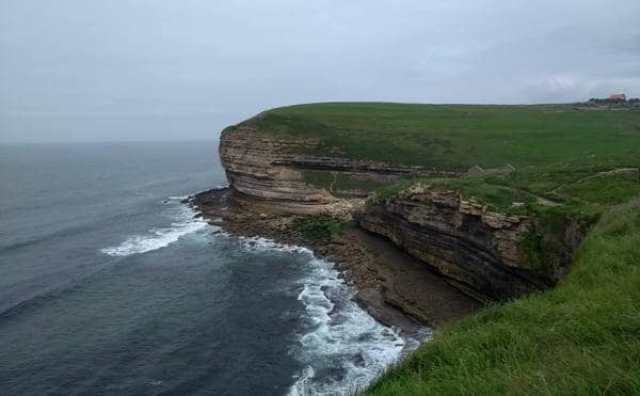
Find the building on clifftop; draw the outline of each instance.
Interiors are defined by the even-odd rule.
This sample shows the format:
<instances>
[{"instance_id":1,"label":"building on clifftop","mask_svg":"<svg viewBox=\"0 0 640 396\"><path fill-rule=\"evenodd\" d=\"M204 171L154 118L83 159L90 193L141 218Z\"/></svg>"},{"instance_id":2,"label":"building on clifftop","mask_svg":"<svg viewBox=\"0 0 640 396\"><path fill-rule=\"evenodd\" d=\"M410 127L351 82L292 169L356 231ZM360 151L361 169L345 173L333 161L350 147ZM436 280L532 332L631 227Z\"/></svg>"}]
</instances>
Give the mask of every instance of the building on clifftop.
<instances>
[{"instance_id":1,"label":"building on clifftop","mask_svg":"<svg viewBox=\"0 0 640 396\"><path fill-rule=\"evenodd\" d=\"M612 102L625 102L626 100L626 95L623 93L619 94L613 94L609 96L608 100Z\"/></svg>"}]
</instances>

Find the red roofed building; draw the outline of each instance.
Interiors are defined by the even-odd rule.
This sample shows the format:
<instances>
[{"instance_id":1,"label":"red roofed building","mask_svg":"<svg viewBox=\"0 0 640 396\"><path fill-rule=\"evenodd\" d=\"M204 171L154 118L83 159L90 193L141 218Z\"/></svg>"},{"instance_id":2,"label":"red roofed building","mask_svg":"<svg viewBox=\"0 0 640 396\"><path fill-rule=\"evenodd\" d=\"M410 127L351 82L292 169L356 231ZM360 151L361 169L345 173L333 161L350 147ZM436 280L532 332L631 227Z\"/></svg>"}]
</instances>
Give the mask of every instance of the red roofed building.
<instances>
[{"instance_id":1,"label":"red roofed building","mask_svg":"<svg viewBox=\"0 0 640 396\"><path fill-rule=\"evenodd\" d=\"M625 102L626 100L626 95L624 94L611 94L608 99L609 101L618 102Z\"/></svg>"}]
</instances>

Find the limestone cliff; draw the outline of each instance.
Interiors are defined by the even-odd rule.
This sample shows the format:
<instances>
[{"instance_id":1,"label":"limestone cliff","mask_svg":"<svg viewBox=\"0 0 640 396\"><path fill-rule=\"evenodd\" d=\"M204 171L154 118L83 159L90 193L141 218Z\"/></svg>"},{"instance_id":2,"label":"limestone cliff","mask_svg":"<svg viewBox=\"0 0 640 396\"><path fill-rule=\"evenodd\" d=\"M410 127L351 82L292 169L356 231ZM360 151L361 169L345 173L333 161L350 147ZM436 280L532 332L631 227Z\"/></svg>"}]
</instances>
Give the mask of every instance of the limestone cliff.
<instances>
[{"instance_id":1,"label":"limestone cliff","mask_svg":"<svg viewBox=\"0 0 640 396\"><path fill-rule=\"evenodd\" d=\"M333 203L337 200L324 189L312 187L306 184L300 171L290 165L298 156L299 152L304 152L308 147L312 147L317 143L311 140L277 139L257 133L254 128L237 126L225 129L222 134L219 148L221 161L225 169L230 186L237 192L252 198L280 205L283 209L302 210L306 208L310 211Z\"/></svg>"},{"instance_id":2,"label":"limestone cliff","mask_svg":"<svg viewBox=\"0 0 640 396\"><path fill-rule=\"evenodd\" d=\"M384 236L449 279L451 283L467 293L481 300L510 298L553 286L566 271L573 258L573 254L582 236L579 224L568 222L552 235L547 233L537 219L524 216L509 216L487 210L486 206L465 199L456 191L431 191L420 186L414 187L394 198L368 207L356 217L361 228Z\"/></svg>"},{"instance_id":3,"label":"limestone cliff","mask_svg":"<svg viewBox=\"0 0 640 396\"><path fill-rule=\"evenodd\" d=\"M584 232L578 223L562 220L554 232L547 232L543 223L534 217L511 216L488 210L486 206L463 198L458 192L413 189L392 199L365 207L365 200L375 188L418 176L462 176L456 172L395 165L382 162L351 159L307 134L297 135L272 133L258 129L254 123L246 122L226 129L221 135L220 154L235 200L264 207L272 211L297 214L313 214L326 213L339 217L351 219L356 213L357 223L366 230L386 237L406 251L443 275L458 288L480 300L505 299L553 286L567 270Z\"/></svg>"},{"instance_id":4,"label":"limestone cliff","mask_svg":"<svg viewBox=\"0 0 640 396\"><path fill-rule=\"evenodd\" d=\"M318 139L289 136L278 136L260 131L250 124L245 123L225 129L222 134L219 148L221 160L232 188L240 199L247 198L263 202L272 208L295 213L313 213L349 211L355 206L361 205L370 188L376 187L407 177L436 175L449 175L453 172L440 172L413 167L393 166L389 164L375 161L354 160L340 155L340 153L325 153L320 151Z\"/></svg>"}]
</instances>

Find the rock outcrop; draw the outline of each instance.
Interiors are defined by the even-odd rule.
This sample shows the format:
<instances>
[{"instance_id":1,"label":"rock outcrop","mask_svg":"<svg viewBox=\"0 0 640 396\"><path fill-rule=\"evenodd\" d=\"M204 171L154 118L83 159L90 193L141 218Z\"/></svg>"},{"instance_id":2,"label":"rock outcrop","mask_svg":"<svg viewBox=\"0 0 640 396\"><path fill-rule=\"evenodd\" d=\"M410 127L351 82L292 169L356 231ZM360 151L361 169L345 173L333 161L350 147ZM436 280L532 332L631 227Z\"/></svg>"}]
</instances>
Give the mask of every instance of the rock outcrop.
<instances>
[{"instance_id":1,"label":"rock outcrop","mask_svg":"<svg viewBox=\"0 0 640 396\"><path fill-rule=\"evenodd\" d=\"M425 188L415 187L395 198L370 206L357 215L358 224L368 231L385 236L406 251L443 275L459 289L480 300L498 300L514 297L553 286L566 271L582 235L576 224L567 223L557 235L545 235L535 218L511 216L489 211L481 204L465 200L457 191L431 191Z\"/></svg>"},{"instance_id":2,"label":"rock outcrop","mask_svg":"<svg viewBox=\"0 0 640 396\"><path fill-rule=\"evenodd\" d=\"M288 165L302 153L315 146L317 142L313 140L277 139L256 132L255 128L238 126L225 129L221 135L219 150L221 160L226 172L231 188L238 193L257 200L270 202L284 210L313 212L335 202L336 198L324 189L311 186L306 184L300 171Z\"/></svg>"},{"instance_id":3,"label":"rock outcrop","mask_svg":"<svg viewBox=\"0 0 640 396\"><path fill-rule=\"evenodd\" d=\"M361 187L367 184L382 185L417 176L464 176L460 173L392 165L380 162L351 159L333 149L322 146L320 139L300 136L280 135L259 130L250 121L225 129L221 136L220 155L236 202L249 203L253 207L264 207L265 211L298 214L328 214L345 219L355 216L361 228L388 238L407 252L444 276L456 287L479 300L498 300L514 297L553 286L565 272L584 233L580 225L562 220L559 229L550 234L538 219L514 216L488 211L484 205L465 199L456 191L437 191L415 187L390 200L365 207L365 199L371 190Z\"/></svg>"},{"instance_id":4,"label":"rock outcrop","mask_svg":"<svg viewBox=\"0 0 640 396\"><path fill-rule=\"evenodd\" d=\"M287 212L308 214L352 210L354 206L360 206L368 193L365 188L359 186L367 183L376 185L387 184L404 177L440 175L445 176L458 175L452 172L428 170L417 167L392 166L383 162L355 160L338 155L319 154L319 139L286 136L281 137L260 131L250 124L242 124L225 129L221 135L219 151L221 160L226 172L228 180L238 199L248 198L269 205L271 209L277 209ZM349 179L350 183L340 182Z\"/></svg>"}]
</instances>

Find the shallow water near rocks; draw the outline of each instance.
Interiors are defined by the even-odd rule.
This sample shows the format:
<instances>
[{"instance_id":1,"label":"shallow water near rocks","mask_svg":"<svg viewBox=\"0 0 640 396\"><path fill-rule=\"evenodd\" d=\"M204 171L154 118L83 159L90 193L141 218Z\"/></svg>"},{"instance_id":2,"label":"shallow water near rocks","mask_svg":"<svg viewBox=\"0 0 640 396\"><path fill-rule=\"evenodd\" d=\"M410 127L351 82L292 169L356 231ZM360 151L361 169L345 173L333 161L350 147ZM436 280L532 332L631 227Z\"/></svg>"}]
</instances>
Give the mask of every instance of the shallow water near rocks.
<instances>
[{"instance_id":1,"label":"shallow water near rocks","mask_svg":"<svg viewBox=\"0 0 640 396\"><path fill-rule=\"evenodd\" d=\"M365 386L416 341L403 339L395 331L376 322L352 300L353 290L344 284L332 263L317 258L306 248L279 245L264 239L237 238L195 218L192 210L181 202L188 195L226 182L217 160L214 142L196 143L146 143L0 146L0 211L3 223L0 244L0 394L190 394L251 395L348 394Z\"/></svg>"}]
</instances>

